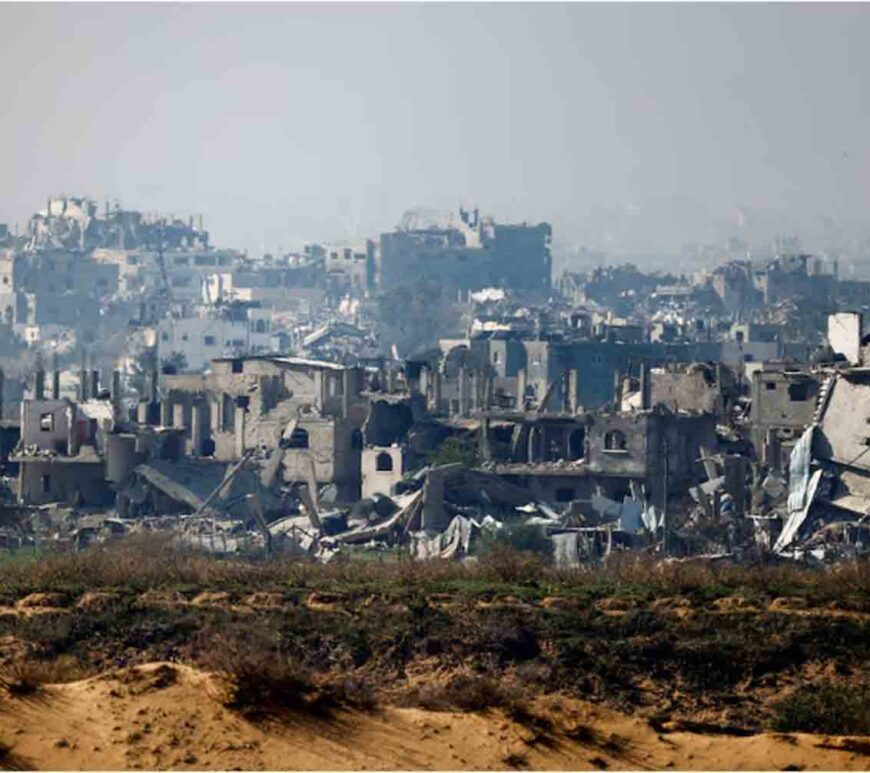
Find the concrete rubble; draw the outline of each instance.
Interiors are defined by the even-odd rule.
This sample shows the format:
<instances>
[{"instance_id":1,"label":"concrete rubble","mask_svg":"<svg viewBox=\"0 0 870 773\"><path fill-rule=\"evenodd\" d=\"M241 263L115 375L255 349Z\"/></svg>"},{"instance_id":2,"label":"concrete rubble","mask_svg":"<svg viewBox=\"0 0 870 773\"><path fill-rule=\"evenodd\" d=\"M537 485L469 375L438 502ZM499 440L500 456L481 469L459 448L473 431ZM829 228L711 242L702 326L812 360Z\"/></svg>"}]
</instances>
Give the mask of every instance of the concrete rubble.
<instances>
[{"instance_id":1,"label":"concrete rubble","mask_svg":"<svg viewBox=\"0 0 870 773\"><path fill-rule=\"evenodd\" d=\"M646 273L629 264L565 273L554 285L550 225L504 224L463 207L455 218L413 211L391 232L345 244L308 244L298 252L255 257L213 246L200 218L149 214L62 196L34 215L24 235L6 236L0 259L0 549L74 549L134 532L165 532L189 546L219 554L293 554L301 560L331 561L365 552L468 561L505 543L544 553L568 567L629 551L661 555L820 561L865 554L870 498L870 361L861 308L870 307L870 283L841 279L823 259L783 249L759 262L739 257L691 275Z\"/></svg>"}]
</instances>

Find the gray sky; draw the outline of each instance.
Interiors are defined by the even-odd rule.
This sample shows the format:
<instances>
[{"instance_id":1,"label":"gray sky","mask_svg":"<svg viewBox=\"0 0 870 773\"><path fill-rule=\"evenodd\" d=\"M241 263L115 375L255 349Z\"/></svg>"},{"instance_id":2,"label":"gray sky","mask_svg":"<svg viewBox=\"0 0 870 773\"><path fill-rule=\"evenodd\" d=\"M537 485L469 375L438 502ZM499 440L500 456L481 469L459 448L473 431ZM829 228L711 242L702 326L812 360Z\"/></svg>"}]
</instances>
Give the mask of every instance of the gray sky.
<instances>
[{"instance_id":1,"label":"gray sky","mask_svg":"<svg viewBox=\"0 0 870 773\"><path fill-rule=\"evenodd\" d=\"M0 81L3 85L1 220L24 222L51 192L118 198L126 207L182 213L203 212L216 243L252 249L298 248L305 241L389 230L411 205L445 208L474 203L499 218L552 221L558 238L593 245L623 245L650 253L737 232L741 219L749 234L782 227L812 235L837 229L852 234L866 221L870 196L870 45L870 8L862 4L616 5L225 4L141 5L0 4Z\"/></svg>"}]
</instances>

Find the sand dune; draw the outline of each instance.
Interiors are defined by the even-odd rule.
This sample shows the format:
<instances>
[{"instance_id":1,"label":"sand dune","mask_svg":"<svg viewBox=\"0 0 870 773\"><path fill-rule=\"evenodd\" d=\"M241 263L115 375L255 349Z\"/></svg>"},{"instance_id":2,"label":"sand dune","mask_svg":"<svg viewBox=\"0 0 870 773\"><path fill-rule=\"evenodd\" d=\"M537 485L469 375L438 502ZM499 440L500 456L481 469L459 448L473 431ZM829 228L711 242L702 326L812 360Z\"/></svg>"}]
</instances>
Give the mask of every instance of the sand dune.
<instances>
[{"instance_id":1,"label":"sand dune","mask_svg":"<svg viewBox=\"0 0 870 773\"><path fill-rule=\"evenodd\" d=\"M3 698L0 738L8 749L0 762L4 768L79 769L434 769L593 769L607 767L615 769L866 769L870 760L870 739L764 734L742 737L684 731L679 726L656 730L646 721L573 700L552 697L537 704L536 710L552 720L552 731L534 731L496 711L468 714L387 707L373 712L341 711L326 718L295 715L252 722L222 706L220 682L187 666L163 663L115 671L88 680L45 687L33 696Z\"/></svg>"}]
</instances>

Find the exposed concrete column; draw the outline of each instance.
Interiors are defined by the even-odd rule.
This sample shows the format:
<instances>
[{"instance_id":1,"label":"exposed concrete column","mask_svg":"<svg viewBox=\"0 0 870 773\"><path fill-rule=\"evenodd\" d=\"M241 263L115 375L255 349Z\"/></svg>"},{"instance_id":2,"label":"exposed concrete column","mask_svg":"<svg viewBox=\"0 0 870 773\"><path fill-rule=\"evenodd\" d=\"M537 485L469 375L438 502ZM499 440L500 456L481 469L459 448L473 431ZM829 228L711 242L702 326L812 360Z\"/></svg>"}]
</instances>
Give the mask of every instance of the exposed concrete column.
<instances>
[{"instance_id":1,"label":"exposed concrete column","mask_svg":"<svg viewBox=\"0 0 870 773\"><path fill-rule=\"evenodd\" d=\"M172 425L177 428L186 429L185 418L185 404L182 402L175 402L172 407Z\"/></svg>"},{"instance_id":2,"label":"exposed concrete column","mask_svg":"<svg viewBox=\"0 0 870 773\"><path fill-rule=\"evenodd\" d=\"M100 374L99 370L95 369L91 371L91 385L90 392L92 399L96 399L98 397L100 389Z\"/></svg>"},{"instance_id":3,"label":"exposed concrete column","mask_svg":"<svg viewBox=\"0 0 870 773\"><path fill-rule=\"evenodd\" d=\"M83 402L89 399L89 381L87 369L81 368L79 376L80 383L79 390L79 399Z\"/></svg>"},{"instance_id":4,"label":"exposed concrete column","mask_svg":"<svg viewBox=\"0 0 870 773\"><path fill-rule=\"evenodd\" d=\"M149 383L150 392L149 399L151 403L158 403L159 375L158 353L156 347L152 351L150 359L151 371L151 377Z\"/></svg>"},{"instance_id":5,"label":"exposed concrete column","mask_svg":"<svg viewBox=\"0 0 870 773\"><path fill-rule=\"evenodd\" d=\"M326 401L326 380L324 370L319 369L314 372L315 396L315 404L319 411L323 412Z\"/></svg>"},{"instance_id":6,"label":"exposed concrete column","mask_svg":"<svg viewBox=\"0 0 870 773\"><path fill-rule=\"evenodd\" d=\"M168 427L173 425L173 418L174 414L172 402L167 395L160 403L160 425Z\"/></svg>"},{"instance_id":7,"label":"exposed concrete column","mask_svg":"<svg viewBox=\"0 0 870 773\"><path fill-rule=\"evenodd\" d=\"M146 401L143 400L138 403L137 408L137 420L139 424L143 426L148 424L150 404Z\"/></svg>"},{"instance_id":8,"label":"exposed concrete column","mask_svg":"<svg viewBox=\"0 0 870 773\"><path fill-rule=\"evenodd\" d=\"M524 368L518 370L517 377L517 409L521 411L525 411L525 396L527 385L527 372Z\"/></svg>"},{"instance_id":9,"label":"exposed concrete column","mask_svg":"<svg viewBox=\"0 0 870 773\"><path fill-rule=\"evenodd\" d=\"M432 375L432 412L436 414L440 413L441 409L442 389L442 379L440 371L435 371Z\"/></svg>"},{"instance_id":10,"label":"exposed concrete column","mask_svg":"<svg viewBox=\"0 0 870 773\"><path fill-rule=\"evenodd\" d=\"M35 376L35 400L45 400L45 373L41 364L38 364Z\"/></svg>"},{"instance_id":11,"label":"exposed concrete column","mask_svg":"<svg viewBox=\"0 0 870 773\"><path fill-rule=\"evenodd\" d=\"M533 425L529 429L527 449L527 462L531 463L536 460L537 450L539 435L539 428Z\"/></svg>"},{"instance_id":12,"label":"exposed concrete column","mask_svg":"<svg viewBox=\"0 0 870 773\"><path fill-rule=\"evenodd\" d=\"M191 454L198 457L202 452L205 405L201 399L196 399L192 405L191 422Z\"/></svg>"},{"instance_id":13,"label":"exposed concrete column","mask_svg":"<svg viewBox=\"0 0 870 773\"><path fill-rule=\"evenodd\" d=\"M460 367L457 374L458 382L458 398L459 408L458 415L461 417L465 417L468 412L468 388L465 367Z\"/></svg>"},{"instance_id":14,"label":"exposed concrete column","mask_svg":"<svg viewBox=\"0 0 870 773\"><path fill-rule=\"evenodd\" d=\"M352 373L351 369L347 368L342 373L342 418L347 419L349 415L350 406Z\"/></svg>"},{"instance_id":15,"label":"exposed concrete column","mask_svg":"<svg viewBox=\"0 0 870 773\"><path fill-rule=\"evenodd\" d=\"M480 374L475 368L470 375L470 409L473 413L479 411L480 407Z\"/></svg>"},{"instance_id":16,"label":"exposed concrete column","mask_svg":"<svg viewBox=\"0 0 870 773\"><path fill-rule=\"evenodd\" d=\"M52 359L52 399L58 400L60 396L60 378L59 359L56 351Z\"/></svg>"},{"instance_id":17,"label":"exposed concrete column","mask_svg":"<svg viewBox=\"0 0 870 773\"><path fill-rule=\"evenodd\" d=\"M651 390L649 366L645 363L641 363L640 370L640 383L641 405L641 410L649 410L651 407Z\"/></svg>"},{"instance_id":18,"label":"exposed concrete column","mask_svg":"<svg viewBox=\"0 0 870 773\"><path fill-rule=\"evenodd\" d=\"M491 461L491 449L489 436L490 422L488 417L484 416L481 420L480 430L481 434L480 441L480 450L482 461Z\"/></svg>"},{"instance_id":19,"label":"exposed concrete column","mask_svg":"<svg viewBox=\"0 0 870 773\"><path fill-rule=\"evenodd\" d=\"M419 384L419 390L425 398L427 406L430 404L430 394L431 382L429 370L426 366L422 366L420 371Z\"/></svg>"},{"instance_id":20,"label":"exposed concrete column","mask_svg":"<svg viewBox=\"0 0 870 773\"><path fill-rule=\"evenodd\" d=\"M782 458L780 438L778 432L775 428L768 428L766 434L766 441L764 447L764 460L773 471L777 473L782 473L781 464Z\"/></svg>"},{"instance_id":21,"label":"exposed concrete column","mask_svg":"<svg viewBox=\"0 0 870 773\"><path fill-rule=\"evenodd\" d=\"M571 414L576 414L579 406L579 373L578 369L574 368L568 371L568 409Z\"/></svg>"},{"instance_id":22,"label":"exposed concrete column","mask_svg":"<svg viewBox=\"0 0 870 773\"><path fill-rule=\"evenodd\" d=\"M224 401L223 396L221 393L219 396L212 398L211 403L210 424L212 437L222 430L222 415L224 407Z\"/></svg>"},{"instance_id":23,"label":"exposed concrete column","mask_svg":"<svg viewBox=\"0 0 870 773\"><path fill-rule=\"evenodd\" d=\"M120 411L121 405L121 374L119 370L115 369L112 371L111 394L111 400L116 411Z\"/></svg>"},{"instance_id":24,"label":"exposed concrete column","mask_svg":"<svg viewBox=\"0 0 870 773\"><path fill-rule=\"evenodd\" d=\"M67 437L67 454L74 457L78 452L78 442L76 422L76 407L68 404L66 410L68 432Z\"/></svg>"},{"instance_id":25,"label":"exposed concrete column","mask_svg":"<svg viewBox=\"0 0 870 773\"><path fill-rule=\"evenodd\" d=\"M237 402L235 406L234 424L235 454L239 459L245 454L245 435L246 407Z\"/></svg>"}]
</instances>

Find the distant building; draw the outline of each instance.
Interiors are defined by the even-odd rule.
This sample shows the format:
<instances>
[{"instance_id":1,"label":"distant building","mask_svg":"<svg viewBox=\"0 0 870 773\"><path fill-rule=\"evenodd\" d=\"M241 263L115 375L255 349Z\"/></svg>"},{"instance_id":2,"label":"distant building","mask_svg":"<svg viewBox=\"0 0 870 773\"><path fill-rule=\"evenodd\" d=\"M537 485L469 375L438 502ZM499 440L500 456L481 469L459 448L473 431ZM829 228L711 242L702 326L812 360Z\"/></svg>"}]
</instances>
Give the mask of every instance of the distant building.
<instances>
[{"instance_id":1,"label":"distant building","mask_svg":"<svg viewBox=\"0 0 870 773\"><path fill-rule=\"evenodd\" d=\"M453 289L474 290L486 287L500 287L505 289L544 293L550 289L552 268L551 243L551 225L544 223L535 225L519 224L502 225L489 218L481 219L477 210L471 211L460 209L460 223L455 226L435 226L410 230L399 230L381 235L376 274L378 285L381 289L427 280L436 281Z\"/></svg>"}]
</instances>

